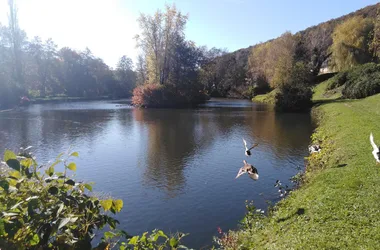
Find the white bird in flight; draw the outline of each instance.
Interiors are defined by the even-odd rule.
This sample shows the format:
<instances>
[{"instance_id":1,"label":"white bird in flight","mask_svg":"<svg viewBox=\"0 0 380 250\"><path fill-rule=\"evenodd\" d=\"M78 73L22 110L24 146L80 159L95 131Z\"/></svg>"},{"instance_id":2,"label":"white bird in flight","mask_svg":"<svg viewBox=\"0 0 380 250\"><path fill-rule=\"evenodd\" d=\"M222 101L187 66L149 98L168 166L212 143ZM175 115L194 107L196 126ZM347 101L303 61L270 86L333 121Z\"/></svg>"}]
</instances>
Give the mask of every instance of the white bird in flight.
<instances>
[{"instance_id":1,"label":"white bird in flight","mask_svg":"<svg viewBox=\"0 0 380 250\"><path fill-rule=\"evenodd\" d=\"M243 137L243 141L245 148L245 155L247 156L251 156L252 153L250 151L257 146L258 146L258 143L255 144L250 148L247 147L247 143Z\"/></svg>"},{"instance_id":2,"label":"white bird in flight","mask_svg":"<svg viewBox=\"0 0 380 250\"><path fill-rule=\"evenodd\" d=\"M373 148L373 149L372 153L375 159L377 164L380 164L380 147L377 146L374 141L373 135L371 132L370 137L370 142Z\"/></svg>"}]
</instances>

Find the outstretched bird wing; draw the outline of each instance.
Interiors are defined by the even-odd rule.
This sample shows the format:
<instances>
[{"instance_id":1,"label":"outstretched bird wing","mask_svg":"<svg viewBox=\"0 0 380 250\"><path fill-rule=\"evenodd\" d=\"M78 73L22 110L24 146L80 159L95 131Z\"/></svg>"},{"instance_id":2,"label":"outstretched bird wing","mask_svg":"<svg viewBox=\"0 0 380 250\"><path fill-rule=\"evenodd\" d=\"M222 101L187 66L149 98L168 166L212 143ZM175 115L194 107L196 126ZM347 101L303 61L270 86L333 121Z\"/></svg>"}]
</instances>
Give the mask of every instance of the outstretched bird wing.
<instances>
[{"instance_id":1,"label":"outstretched bird wing","mask_svg":"<svg viewBox=\"0 0 380 250\"><path fill-rule=\"evenodd\" d=\"M372 146L375 151L378 151L379 149L375 143L374 140L372 132L370 135L370 142Z\"/></svg>"},{"instance_id":2,"label":"outstretched bird wing","mask_svg":"<svg viewBox=\"0 0 380 250\"><path fill-rule=\"evenodd\" d=\"M247 143L245 139L243 137L243 142L246 150L248 150L247 145Z\"/></svg>"},{"instance_id":3,"label":"outstretched bird wing","mask_svg":"<svg viewBox=\"0 0 380 250\"><path fill-rule=\"evenodd\" d=\"M260 144L257 143L255 144L250 148L247 150L251 150Z\"/></svg>"},{"instance_id":4,"label":"outstretched bird wing","mask_svg":"<svg viewBox=\"0 0 380 250\"><path fill-rule=\"evenodd\" d=\"M237 179L238 178L245 173L246 173L246 171L245 167L241 167L243 168L240 168L238 173L236 177L234 178Z\"/></svg>"}]
</instances>

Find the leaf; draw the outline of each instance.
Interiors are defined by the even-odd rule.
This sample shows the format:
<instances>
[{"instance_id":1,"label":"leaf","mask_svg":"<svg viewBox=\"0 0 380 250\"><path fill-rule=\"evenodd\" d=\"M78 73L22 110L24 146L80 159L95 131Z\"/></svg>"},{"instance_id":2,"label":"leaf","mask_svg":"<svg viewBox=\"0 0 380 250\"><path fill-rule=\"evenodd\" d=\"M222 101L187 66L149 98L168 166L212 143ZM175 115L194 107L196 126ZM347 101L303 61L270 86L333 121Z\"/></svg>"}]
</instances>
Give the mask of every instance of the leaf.
<instances>
[{"instance_id":1,"label":"leaf","mask_svg":"<svg viewBox=\"0 0 380 250\"><path fill-rule=\"evenodd\" d=\"M170 246L173 248L177 248L179 243L179 242L176 238L172 237L169 242Z\"/></svg>"},{"instance_id":2,"label":"leaf","mask_svg":"<svg viewBox=\"0 0 380 250\"><path fill-rule=\"evenodd\" d=\"M9 189L9 183L5 180L1 180L0 183L0 187L2 188L6 191L10 190Z\"/></svg>"},{"instance_id":3,"label":"leaf","mask_svg":"<svg viewBox=\"0 0 380 250\"><path fill-rule=\"evenodd\" d=\"M10 212L11 213L3 212L3 216L6 217L16 216L19 215L18 213Z\"/></svg>"},{"instance_id":4,"label":"leaf","mask_svg":"<svg viewBox=\"0 0 380 250\"><path fill-rule=\"evenodd\" d=\"M88 190L92 192L92 190L93 190L91 185L89 184L84 184L84 187Z\"/></svg>"},{"instance_id":5,"label":"leaf","mask_svg":"<svg viewBox=\"0 0 380 250\"><path fill-rule=\"evenodd\" d=\"M36 199L39 197L37 196L33 196L29 197L25 200L27 201L31 200Z\"/></svg>"},{"instance_id":6,"label":"leaf","mask_svg":"<svg viewBox=\"0 0 380 250\"><path fill-rule=\"evenodd\" d=\"M110 232L106 232L105 231L104 236L107 241L108 239L113 237L116 235L114 233Z\"/></svg>"},{"instance_id":7,"label":"leaf","mask_svg":"<svg viewBox=\"0 0 380 250\"><path fill-rule=\"evenodd\" d=\"M20 162L21 165L27 168L28 168L33 165L33 159L29 158L25 159Z\"/></svg>"},{"instance_id":8,"label":"leaf","mask_svg":"<svg viewBox=\"0 0 380 250\"><path fill-rule=\"evenodd\" d=\"M111 209L113 203L111 199L107 200L104 200L100 201L101 206L103 207L104 211L106 211L110 210L110 207Z\"/></svg>"},{"instance_id":9,"label":"leaf","mask_svg":"<svg viewBox=\"0 0 380 250\"><path fill-rule=\"evenodd\" d=\"M11 207L10 210L11 210L15 209L23 203L23 201L20 202Z\"/></svg>"},{"instance_id":10,"label":"leaf","mask_svg":"<svg viewBox=\"0 0 380 250\"><path fill-rule=\"evenodd\" d=\"M6 161L6 162L9 167L18 171L20 171L21 167L20 169L20 162L16 159L10 159Z\"/></svg>"},{"instance_id":11,"label":"leaf","mask_svg":"<svg viewBox=\"0 0 380 250\"><path fill-rule=\"evenodd\" d=\"M169 237L161 230L159 230L154 234L153 239L155 241L157 241L159 237L163 237L167 239Z\"/></svg>"},{"instance_id":12,"label":"leaf","mask_svg":"<svg viewBox=\"0 0 380 250\"><path fill-rule=\"evenodd\" d=\"M116 212L120 212L123 206L123 201L120 199L116 200L114 200L112 201L113 205L114 208Z\"/></svg>"},{"instance_id":13,"label":"leaf","mask_svg":"<svg viewBox=\"0 0 380 250\"><path fill-rule=\"evenodd\" d=\"M65 226L69 221L70 223L70 218L65 218L61 220L58 227L58 230Z\"/></svg>"},{"instance_id":14,"label":"leaf","mask_svg":"<svg viewBox=\"0 0 380 250\"><path fill-rule=\"evenodd\" d=\"M58 194L58 190L59 191L57 187L53 186L49 188L48 191L49 193L53 195Z\"/></svg>"},{"instance_id":15,"label":"leaf","mask_svg":"<svg viewBox=\"0 0 380 250\"><path fill-rule=\"evenodd\" d=\"M21 178L21 173L18 171L13 171L9 174L9 178L16 179L17 180Z\"/></svg>"},{"instance_id":16,"label":"leaf","mask_svg":"<svg viewBox=\"0 0 380 250\"><path fill-rule=\"evenodd\" d=\"M119 248L119 250L125 250L127 248L125 246L121 245Z\"/></svg>"},{"instance_id":17,"label":"leaf","mask_svg":"<svg viewBox=\"0 0 380 250\"><path fill-rule=\"evenodd\" d=\"M139 236L135 236L133 237L129 240L128 244L135 245L138 243Z\"/></svg>"},{"instance_id":18,"label":"leaf","mask_svg":"<svg viewBox=\"0 0 380 250\"><path fill-rule=\"evenodd\" d=\"M140 239L140 242L145 243L146 243L146 236L148 233L149 232L144 232Z\"/></svg>"},{"instance_id":19,"label":"leaf","mask_svg":"<svg viewBox=\"0 0 380 250\"><path fill-rule=\"evenodd\" d=\"M67 166L67 168L73 171L76 171L76 164L72 162L68 164L70 165Z\"/></svg>"},{"instance_id":20,"label":"leaf","mask_svg":"<svg viewBox=\"0 0 380 250\"><path fill-rule=\"evenodd\" d=\"M74 181L70 179L66 181L65 184L72 185L70 186L75 186L75 181Z\"/></svg>"},{"instance_id":21,"label":"leaf","mask_svg":"<svg viewBox=\"0 0 380 250\"><path fill-rule=\"evenodd\" d=\"M55 170L53 166L51 166L45 171L47 175L48 174L50 176L52 176L54 174Z\"/></svg>"},{"instance_id":22,"label":"leaf","mask_svg":"<svg viewBox=\"0 0 380 250\"><path fill-rule=\"evenodd\" d=\"M9 150L5 150L4 156L3 159L6 163L8 160L14 159L17 159L17 157L15 153Z\"/></svg>"},{"instance_id":23,"label":"leaf","mask_svg":"<svg viewBox=\"0 0 380 250\"><path fill-rule=\"evenodd\" d=\"M77 221L78 219L78 217L72 217L71 219L70 217L70 222L73 223Z\"/></svg>"},{"instance_id":24,"label":"leaf","mask_svg":"<svg viewBox=\"0 0 380 250\"><path fill-rule=\"evenodd\" d=\"M77 157L79 156L78 152L74 152L70 154L70 156Z\"/></svg>"},{"instance_id":25,"label":"leaf","mask_svg":"<svg viewBox=\"0 0 380 250\"><path fill-rule=\"evenodd\" d=\"M57 211L57 212L56 214L57 218L62 211L64 207L64 205L65 204L61 203Z\"/></svg>"},{"instance_id":26,"label":"leaf","mask_svg":"<svg viewBox=\"0 0 380 250\"><path fill-rule=\"evenodd\" d=\"M33 237L29 242L31 246L33 246L37 245L40 241L39 236L36 234L34 234Z\"/></svg>"}]
</instances>

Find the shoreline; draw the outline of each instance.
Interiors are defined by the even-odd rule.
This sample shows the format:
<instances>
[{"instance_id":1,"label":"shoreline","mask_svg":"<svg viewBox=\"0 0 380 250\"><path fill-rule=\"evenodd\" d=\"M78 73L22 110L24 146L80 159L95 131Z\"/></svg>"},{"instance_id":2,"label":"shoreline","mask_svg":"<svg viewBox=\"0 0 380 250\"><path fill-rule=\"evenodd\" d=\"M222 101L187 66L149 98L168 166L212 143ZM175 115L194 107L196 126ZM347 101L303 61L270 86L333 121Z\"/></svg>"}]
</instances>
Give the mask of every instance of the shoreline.
<instances>
[{"instance_id":1,"label":"shoreline","mask_svg":"<svg viewBox=\"0 0 380 250\"><path fill-rule=\"evenodd\" d=\"M293 249L350 249L359 246L366 248L376 248L380 239L380 211L377 207L380 200L380 191L376 188L380 174L380 170L371 154L371 146L369 142L369 134L373 132L376 142L380 142L379 116L380 112L380 93L360 100L330 100L324 103L320 102L312 108L312 116L317 119L318 125L311 137L312 142L318 142L322 148L321 152L310 155L306 158L308 162L305 170L304 181L299 188L293 191L284 199L278 202L272 210L268 211L268 216L253 221L252 225L258 225L230 232L229 236L234 239L236 244L246 249L256 248L263 249L276 249L280 248Z\"/></svg>"}]
</instances>

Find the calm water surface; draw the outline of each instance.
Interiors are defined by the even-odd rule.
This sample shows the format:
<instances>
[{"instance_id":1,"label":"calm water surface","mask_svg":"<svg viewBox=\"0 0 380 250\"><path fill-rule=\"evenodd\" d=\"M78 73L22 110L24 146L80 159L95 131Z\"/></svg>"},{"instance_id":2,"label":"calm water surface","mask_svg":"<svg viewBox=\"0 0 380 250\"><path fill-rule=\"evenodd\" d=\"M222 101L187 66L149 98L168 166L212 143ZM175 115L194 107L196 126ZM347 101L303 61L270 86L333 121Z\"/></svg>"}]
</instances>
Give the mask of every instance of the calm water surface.
<instances>
[{"instance_id":1,"label":"calm water surface","mask_svg":"<svg viewBox=\"0 0 380 250\"><path fill-rule=\"evenodd\" d=\"M244 200L252 200L258 208L266 209L266 201L276 201L280 198L274 184L277 179L288 185L288 178L298 172L297 168L303 165L303 157L307 155L307 147L313 127L310 116L306 114L276 114L264 105L254 104L248 101L239 100L213 99L198 109L136 109L116 101L104 101L35 105L22 110L0 113L0 152L7 148L16 150L21 146L34 146L34 152L40 163L47 162L70 147L79 152L77 179L96 182L95 191L123 199L124 207L118 217L122 228L131 234L137 234L157 228L170 232L179 231L189 233L184 242L190 247L197 248L206 247L212 243L212 236L217 234L216 228L220 227L224 230L235 229L245 213ZM234 179L245 158L242 137L250 142L259 144L248 161L256 166L261 178L256 182L245 176Z\"/></svg>"}]
</instances>

